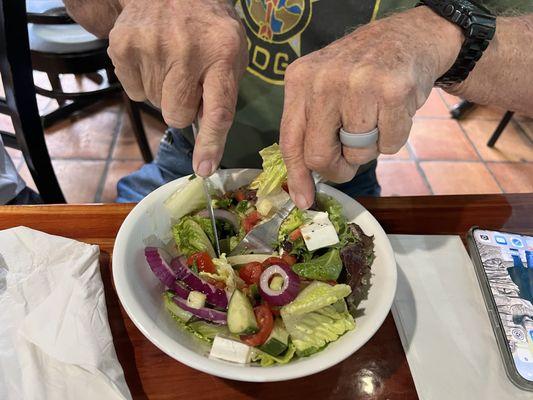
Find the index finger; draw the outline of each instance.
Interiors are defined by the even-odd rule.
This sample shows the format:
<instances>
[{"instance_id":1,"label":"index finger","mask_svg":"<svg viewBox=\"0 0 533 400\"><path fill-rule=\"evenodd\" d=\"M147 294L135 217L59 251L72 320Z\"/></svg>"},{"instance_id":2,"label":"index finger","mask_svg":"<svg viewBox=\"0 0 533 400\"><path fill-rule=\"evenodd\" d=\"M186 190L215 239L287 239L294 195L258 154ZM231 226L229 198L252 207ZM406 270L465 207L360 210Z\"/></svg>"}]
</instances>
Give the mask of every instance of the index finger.
<instances>
[{"instance_id":1,"label":"index finger","mask_svg":"<svg viewBox=\"0 0 533 400\"><path fill-rule=\"evenodd\" d=\"M227 135L233 121L237 99L238 87L237 78L229 68L212 68L206 73L203 85L203 113L199 130L195 145L193 156L193 169L199 175L205 177L210 176L217 168L221 160Z\"/></svg>"},{"instance_id":2,"label":"index finger","mask_svg":"<svg viewBox=\"0 0 533 400\"><path fill-rule=\"evenodd\" d=\"M305 96L298 95L299 90L290 83L286 81L283 113L280 128L280 145L284 161L287 167L289 194L299 209L307 209L313 204L315 192L315 186L311 175L311 171L306 167L304 157L304 146L306 122L305 107Z\"/></svg>"}]
</instances>

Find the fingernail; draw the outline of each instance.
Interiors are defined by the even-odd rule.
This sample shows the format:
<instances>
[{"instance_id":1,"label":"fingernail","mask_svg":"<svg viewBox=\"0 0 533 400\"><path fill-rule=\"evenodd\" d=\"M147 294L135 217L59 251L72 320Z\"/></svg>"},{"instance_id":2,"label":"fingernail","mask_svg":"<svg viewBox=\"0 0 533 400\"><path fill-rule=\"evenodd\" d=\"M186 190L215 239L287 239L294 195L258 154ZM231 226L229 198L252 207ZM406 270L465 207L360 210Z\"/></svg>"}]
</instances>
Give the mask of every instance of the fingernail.
<instances>
[{"instance_id":1,"label":"fingernail","mask_svg":"<svg viewBox=\"0 0 533 400\"><path fill-rule=\"evenodd\" d=\"M200 162L197 169L197 174L203 177L207 177L211 175L214 171L214 165L213 161L205 160Z\"/></svg>"},{"instance_id":2,"label":"fingernail","mask_svg":"<svg viewBox=\"0 0 533 400\"><path fill-rule=\"evenodd\" d=\"M307 199L301 194L296 194L295 197L295 203L299 209L305 209L309 208L310 205Z\"/></svg>"}]
</instances>

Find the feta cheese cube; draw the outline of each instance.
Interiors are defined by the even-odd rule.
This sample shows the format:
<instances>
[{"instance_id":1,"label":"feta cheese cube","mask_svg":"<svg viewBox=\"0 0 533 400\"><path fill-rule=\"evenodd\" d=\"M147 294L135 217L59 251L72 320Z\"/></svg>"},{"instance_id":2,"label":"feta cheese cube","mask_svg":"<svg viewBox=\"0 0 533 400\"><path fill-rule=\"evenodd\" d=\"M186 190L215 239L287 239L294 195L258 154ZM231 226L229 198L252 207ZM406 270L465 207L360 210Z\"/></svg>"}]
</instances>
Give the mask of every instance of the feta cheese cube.
<instances>
[{"instance_id":1,"label":"feta cheese cube","mask_svg":"<svg viewBox=\"0 0 533 400\"><path fill-rule=\"evenodd\" d=\"M306 215L311 221L301 227L301 233L307 248L310 252L324 247L331 246L338 243L339 239L335 229L328 216L327 212L306 211Z\"/></svg>"},{"instance_id":2,"label":"feta cheese cube","mask_svg":"<svg viewBox=\"0 0 533 400\"><path fill-rule=\"evenodd\" d=\"M210 358L215 358L227 361L244 364L250 362L252 348L246 344L233 340L227 339L217 335L214 339L212 347L210 353Z\"/></svg>"}]
</instances>

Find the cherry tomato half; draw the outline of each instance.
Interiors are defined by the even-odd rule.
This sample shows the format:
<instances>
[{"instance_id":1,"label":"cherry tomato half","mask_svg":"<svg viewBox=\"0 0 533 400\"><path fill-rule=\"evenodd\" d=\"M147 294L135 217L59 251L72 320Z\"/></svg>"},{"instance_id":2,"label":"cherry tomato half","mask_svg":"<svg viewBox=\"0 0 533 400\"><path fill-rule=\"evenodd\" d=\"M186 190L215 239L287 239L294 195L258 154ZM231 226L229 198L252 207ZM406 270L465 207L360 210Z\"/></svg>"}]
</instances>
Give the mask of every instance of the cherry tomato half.
<instances>
[{"instance_id":1,"label":"cherry tomato half","mask_svg":"<svg viewBox=\"0 0 533 400\"><path fill-rule=\"evenodd\" d=\"M282 259L283 258L275 257L270 257L265 260L264 260L262 264L265 269L270 266L273 265L287 265L287 262Z\"/></svg>"},{"instance_id":2,"label":"cherry tomato half","mask_svg":"<svg viewBox=\"0 0 533 400\"><path fill-rule=\"evenodd\" d=\"M286 253L284 253L281 258L282 258L283 261L290 266L294 265L297 261L297 260L296 256Z\"/></svg>"},{"instance_id":3,"label":"cherry tomato half","mask_svg":"<svg viewBox=\"0 0 533 400\"><path fill-rule=\"evenodd\" d=\"M302 234L300 228L298 228L296 229L288 235L289 240L293 242L297 240L298 238L302 237Z\"/></svg>"},{"instance_id":4,"label":"cherry tomato half","mask_svg":"<svg viewBox=\"0 0 533 400\"><path fill-rule=\"evenodd\" d=\"M246 264L239 269L239 274L240 278L244 280L248 285L255 284L259 283L260 276L263 271L262 263L257 262L251 262Z\"/></svg>"},{"instance_id":5,"label":"cherry tomato half","mask_svg":"<svg viewBox=\"0 0 533 400\"><path fill-rule=\"evenodd\" d=\"M247 215L243 221L243 226L246 233L248 233L261 219L261 215L256 211L254 211Z\"/></svg>"},{"instance_id":6,"label":"cherry tomato half","mask_svg":"<svg viewBox=\"0 0 533 400\"><path fill-rule=\"evenodd\" d=\"M274 322L273 316L271 311L268 305L263 304L254 308L254 312L259 329L259 331L252 335L241 335L240 339L246 344L253 347L258 346L264 343L268 338L273 328Z\"/></svg>"},{"instance_id":7,"label":"cherry tomato half","mask_svg":"<svg viewBox=\"0 0 533 400\"><path fill-rule=\"evenodd\" d=\"M195 253L188 257L187 262L188 267L192 267L195 262L199 271L211 273L216 273L216 269L211 259L211 258L207 252L199 252Z\"/></svg>"}]
</instances>

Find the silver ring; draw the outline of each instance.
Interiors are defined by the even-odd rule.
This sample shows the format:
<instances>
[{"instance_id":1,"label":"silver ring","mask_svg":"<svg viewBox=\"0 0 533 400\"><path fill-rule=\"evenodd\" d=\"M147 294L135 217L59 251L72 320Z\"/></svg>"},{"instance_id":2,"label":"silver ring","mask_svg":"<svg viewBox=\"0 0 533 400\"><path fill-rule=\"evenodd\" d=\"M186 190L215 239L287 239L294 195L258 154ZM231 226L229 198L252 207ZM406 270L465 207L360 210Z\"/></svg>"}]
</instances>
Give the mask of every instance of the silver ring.
<instances>
[{"instance_id":1,"label":"silver ring","mask_svg":"<svg viewBox=\"0 0 533 400\"><path fill-rule=\"evenodd\" d=\"M365 148L369 147L374 144L377 143L379 132L377 127L372 130L368 132L360 133L352 133L348 132L341 128L339 132L340 141L344 145L351 148Z\"/></svg>"}]
</instances>

